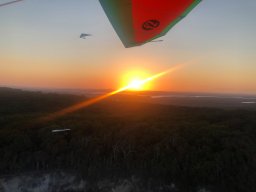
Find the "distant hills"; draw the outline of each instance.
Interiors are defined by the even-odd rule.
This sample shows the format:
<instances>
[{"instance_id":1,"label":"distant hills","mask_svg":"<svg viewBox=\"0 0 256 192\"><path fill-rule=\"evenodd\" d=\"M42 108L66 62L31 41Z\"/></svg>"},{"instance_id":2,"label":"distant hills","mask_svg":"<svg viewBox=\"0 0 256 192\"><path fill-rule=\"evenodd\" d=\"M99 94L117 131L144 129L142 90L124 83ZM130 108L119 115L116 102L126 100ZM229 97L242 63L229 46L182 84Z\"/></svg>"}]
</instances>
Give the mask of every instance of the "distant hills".
<instances>
[{"instance_id":1,"label":"distant hills","mask_svg":"<svg viewBox=\"0 0 256 192\"><path fill-rule=\"evenodd\" d=\"M133 99L143 102L168 105L186 106L191 107L202 107L225 108L237 108L252 109L256 109L256 96L252 95L226 94L200 93L178 92L150 91L142 91L138 92L126 91L111 97L110 99L117 100L126 100ZM22 94L26 95L32 92L35 94L42 94L63 95L72 95L77 96L83 98L83 97L90 98L111 92L114 90L106 89L51 89L30 89L26 88L22 89L16 89L4 87L0 87L0 96L8 95L11 96L17 94Z\"/></svg>"}]
</instances>

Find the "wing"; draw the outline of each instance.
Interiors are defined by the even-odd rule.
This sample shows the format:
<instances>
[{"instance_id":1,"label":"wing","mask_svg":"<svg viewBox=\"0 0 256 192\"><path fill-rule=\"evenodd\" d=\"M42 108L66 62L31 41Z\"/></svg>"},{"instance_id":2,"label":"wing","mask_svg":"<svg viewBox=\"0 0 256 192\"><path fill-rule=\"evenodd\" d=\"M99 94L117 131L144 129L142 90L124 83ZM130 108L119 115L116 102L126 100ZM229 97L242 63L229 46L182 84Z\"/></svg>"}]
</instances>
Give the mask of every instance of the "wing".
<instances>
[{"instance_id":1,"label":"wing","mask_svg":"<svg viewBox=\"0 0 256 192\"><path fill-rule=\"evenodd\" d=\"M154 39L164 35L178 22L188 14L201 0L99 0L104 10L116 32L123 43L125 47L131 47L141 45Z\"/></svg>"},{"instance_id":2,"label":"wing","mask_svg":"<svg viewBox=\"0 0 256 192\"><path fill-rule=\"evenodd\" d=\"M12 1L0 4L0 7L8 5L22 1L24 0L14 0L16 1Z\"/></svg>"}]
</instances>

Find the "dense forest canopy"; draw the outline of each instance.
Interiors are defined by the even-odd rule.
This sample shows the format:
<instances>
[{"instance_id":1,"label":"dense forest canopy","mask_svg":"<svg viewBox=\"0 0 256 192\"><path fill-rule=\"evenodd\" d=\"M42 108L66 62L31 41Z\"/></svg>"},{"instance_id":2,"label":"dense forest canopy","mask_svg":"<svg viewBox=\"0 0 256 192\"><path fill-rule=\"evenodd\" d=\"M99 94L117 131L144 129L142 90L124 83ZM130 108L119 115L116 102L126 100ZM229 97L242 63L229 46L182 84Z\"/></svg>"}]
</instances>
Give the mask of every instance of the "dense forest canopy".
<instances>
[{"instance_id":1,"label":"dense forest canopy","mask_svg":"<svg viewBox=\"0 0 256 192\"><path fill-rule=\"evenodd\" d=\"M256 114L256 110L236 109L231 110L212 108L199 108L172 106L141 102L128 97L124 100L109 99L54 120L46 122L36 123L30 123L46 115L86 99L84 96L65 95L50 93L30 92L6 88L0 88L0 174L13 174L30 171L40 171L61 169L78 171L83 175L92 179L97 179L101 177L127 177L133 175L147 179L164 182L175 182L181 190L188 191L197 190L199 186L205 186L212 191L249 192L256 191ZM59 133L51 133L55 129L70 129L70 131Z\"/></svg>"}]
</instances>

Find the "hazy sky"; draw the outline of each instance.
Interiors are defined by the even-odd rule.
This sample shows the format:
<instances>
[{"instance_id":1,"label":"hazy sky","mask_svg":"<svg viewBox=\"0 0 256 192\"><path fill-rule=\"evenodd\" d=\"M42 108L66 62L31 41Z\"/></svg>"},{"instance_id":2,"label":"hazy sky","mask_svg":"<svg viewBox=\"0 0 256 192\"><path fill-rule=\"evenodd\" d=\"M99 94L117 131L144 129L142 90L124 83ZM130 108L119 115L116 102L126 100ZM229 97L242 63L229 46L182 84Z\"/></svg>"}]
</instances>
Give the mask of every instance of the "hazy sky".
<instances>
[{"instance_id":1,"label":"hazy sky","mask_svg":"<svg viewBox=\"0 0 256 192\"><path fill-rule=\"evenodd\" d=\"M122 77L129 71L142 70L149 74L154 74L168 69L180 63L192 62L174 72L156 80L153 84L154 90L190 91L256 93L256 0L204 0L184 19L180 22L164 37L159 38L165 40L160 43L151 43L138 47L125 49L109 22L97 0L25 0L14 4L0 7L0 86L14 86L62 88L119 88ZM80 33L89 33L94 35L85 40L79 39ZM0 0L1 4L12 0Z\"/></svg>"}]
</instances>

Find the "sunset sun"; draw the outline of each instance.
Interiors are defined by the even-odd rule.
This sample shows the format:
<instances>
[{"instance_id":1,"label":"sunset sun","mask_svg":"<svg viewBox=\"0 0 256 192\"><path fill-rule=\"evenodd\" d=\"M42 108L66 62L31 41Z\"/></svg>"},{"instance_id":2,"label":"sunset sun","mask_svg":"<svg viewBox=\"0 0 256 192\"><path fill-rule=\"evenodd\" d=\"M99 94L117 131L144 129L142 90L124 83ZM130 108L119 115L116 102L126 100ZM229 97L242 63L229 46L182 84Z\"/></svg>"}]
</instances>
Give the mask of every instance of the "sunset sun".
<instances>
[{"instance_id":1,"label":"sunset sun","mask_svg":"<svg viewBox=\"0 0 256 192\"><path fill-rule=\"evenodd\" d=\"M128 86L129 86L129 90L139 91L140 90L144 90L144 88L145 82L143 80L139 79L133 79Z\"/></svg>"},{"instance_id":2,"label":"sunset sun","mask_svg":"<svg viewBox=\"0 0 256 192\"><path fill-rule=\"evenodd\" d=\"M151 89L151 83L149 82L145 82L144 80L149 77L149 74L146 72L142 70L138 70L136 71L129 71L125 73L121 79L121 83L120 87L127 87L127 90L132 91L142 91Z\"/></svg>"}]
</instances>

